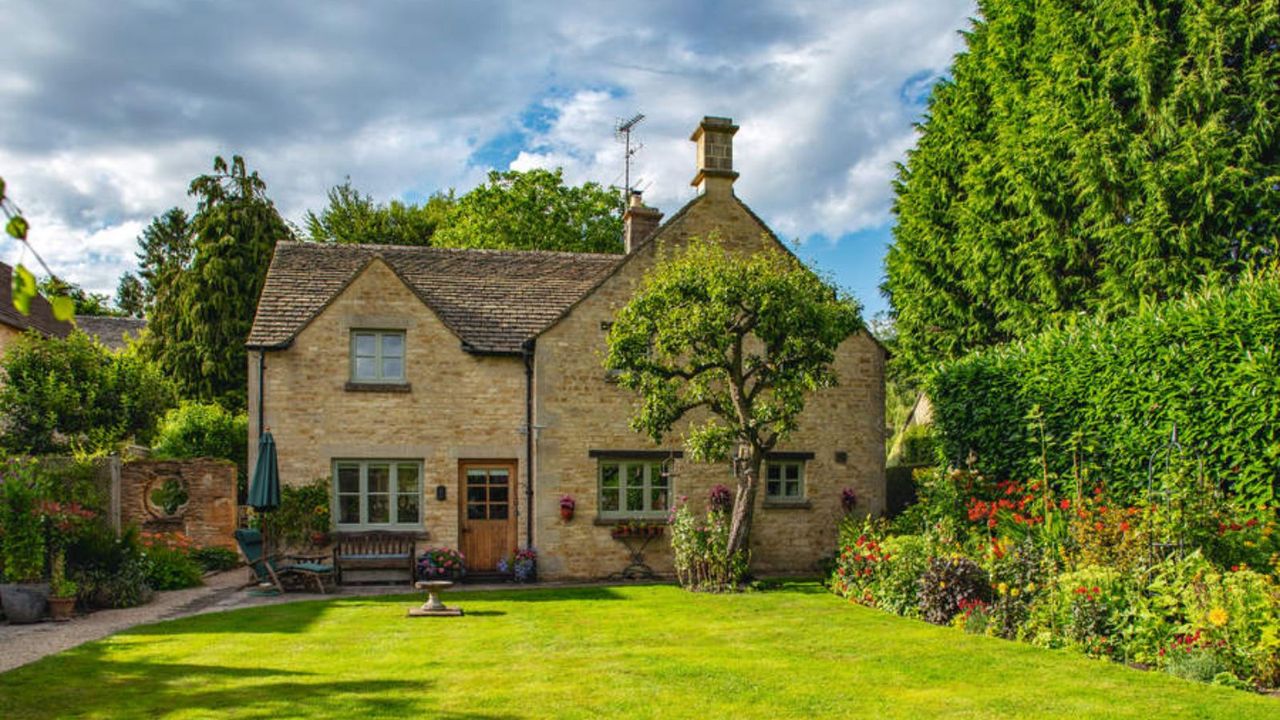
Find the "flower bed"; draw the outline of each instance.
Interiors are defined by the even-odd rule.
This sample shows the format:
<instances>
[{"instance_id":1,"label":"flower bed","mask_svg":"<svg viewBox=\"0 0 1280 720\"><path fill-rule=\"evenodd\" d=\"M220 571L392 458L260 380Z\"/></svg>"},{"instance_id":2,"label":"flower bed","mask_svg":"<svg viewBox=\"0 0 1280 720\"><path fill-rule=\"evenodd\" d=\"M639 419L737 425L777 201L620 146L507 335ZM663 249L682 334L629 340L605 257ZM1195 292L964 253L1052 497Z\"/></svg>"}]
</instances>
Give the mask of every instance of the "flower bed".
<instances>
[{"instance_id":1,"label":"flower bed","mask_svg":"<svg viewBox=\"0 0 1280 720\"><path fill-rule=\"evenodd\" d=\"M1051 483L992 483L974 473L933 471L920 476L921 501L894 522L845 523L830 588L850 601L978 633L1077 651L1215 684L1260 689L1280 687L1280 539L1275 508L1236 504L1196 475L1173 468L1139 504L1112 500L1105 487L1097 486L1064 496L1053 491Z\"/></svg>"}]
</instances>

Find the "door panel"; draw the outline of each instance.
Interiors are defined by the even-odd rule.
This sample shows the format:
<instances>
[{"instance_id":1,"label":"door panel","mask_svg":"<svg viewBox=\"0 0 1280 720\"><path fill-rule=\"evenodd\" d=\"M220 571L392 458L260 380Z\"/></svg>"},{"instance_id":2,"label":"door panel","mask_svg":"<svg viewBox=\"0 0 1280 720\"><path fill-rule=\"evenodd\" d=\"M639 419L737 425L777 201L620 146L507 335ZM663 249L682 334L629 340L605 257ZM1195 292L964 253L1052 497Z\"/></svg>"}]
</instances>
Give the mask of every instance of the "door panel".
<instances>
[{"instance_id":1,"label":"door panel","mask_svg":"<svg viewBox=\"0 0 1280 720\"><path fill-rule=\"evenodd\" d=\"M459 462L461 550L465 557L466 567L470 570L480 572L492 572L497 570L498 561L514 550L516 529L514 501L514 482L516 475L516 461L463 461Z\"/></svg>"}]
</instances>

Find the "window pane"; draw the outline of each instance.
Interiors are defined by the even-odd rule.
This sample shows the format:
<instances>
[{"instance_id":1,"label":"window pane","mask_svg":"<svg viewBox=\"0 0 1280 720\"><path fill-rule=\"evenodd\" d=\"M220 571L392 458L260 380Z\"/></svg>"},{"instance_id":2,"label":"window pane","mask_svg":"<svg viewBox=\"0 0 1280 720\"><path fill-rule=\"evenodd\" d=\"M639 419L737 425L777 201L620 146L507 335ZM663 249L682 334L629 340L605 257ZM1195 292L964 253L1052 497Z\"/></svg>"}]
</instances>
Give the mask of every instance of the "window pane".
<instances>
[{"instance_id":1,"label":"window pane","mask_svg":"<svg viewBox=\"0 0 1280 720\"><path fill-rule=\"evenodd\" d=\"M667 490L664 488L651 488L651 497L650 510L657 511L662 511L667 509Z\"/></svg>"},{"instance_id":2,"label":"window pane","mask_svg":"<svg viewBox=\"0 0 1280 720\"><path fill-rule=\"evenodd\" d=\"M403 362L401 358L384 358L382 362L382 379L397 379L403 377Z\"/></svg>"},{"instance_id":3,"label":"window pane","mask_svg":"<svg viewBox=\"0 0 1280 720\"><path fill-rule=\"evenodd\" d=\"M477 470L469 470L467 474L467 485L479 485L484 486L487 482L487 474L485 471Z\"/></svg>"},{"instance_id":4,"label":"window pane","mask_svg":"<svg viewBox=\"0 0 1280 720\"><path fill-rule=\"evenodd\" d=\"M380 495L370 494L367 501L368 513L368 520L369 524L386 523L390 522L390 501L388 495Z\"/></svg>"},{"instance_id":5,"label":"window pane","mask_svg":"<svg viewBox=\"0 0 1280 720\"><path fill-rule=\"evenodd\" d=\"M491 486L489 489L489 502L508 502L508 486Z\"/></svg>"},{"instance_id":6,"label":"window pane","mask_svg":"<svg viewBox=\"0 0 1280 720\"><path fill-rule=\"evenodd\" d=\"M355 336L355 352L356 356L373 357L376 353L376 338L374 334L368 333L357 333Z\"/></svg>"},{"instance_id":7,"label":"window pane","mask_svg":"<svg viewBox=\"0 0 1280 720\"><path fill-rule=\"evenodd\" d=\"M615 464L601 465L601 486L604 488L617 488L619 483L619 467Z\"/></svg>"},{"instance_id":8,"label":"window pane","mask_svg":"<svg viewBox=\"0 0 1280 720\"><path fill-rule=\"evenodd\" d=\"M507 484L509 476L508 471L499 469L500 470L493 470L489 472L489 482L492 484Z\"/></svg>"},{"instance_id":9,"label":"window pane","mask_svg":"<svg viewBox=\"0 0 1280 720\"><path fill-rule=\"evenodd\" d=\"M650 482L651 486L668 487L669 477L665 475L663 465L660 463L650 465Z\"/></svg>"},{"instance_id":10,"label":"window pane","mask_svg":"<svg viewBox=\"0 0 1280 720\"><path fill-rule=\"evenodd\" d=\"M798 481L789 481L785 483L785 494L789 497L799 497L800 493L800 485Z\"/></svg>"},{"instance_id":11,"label":"window pane","mask_svg":"<svg viewBox=\"0 0 1280 720\"><path fill-rule=\"evenodd\" d=\"M356 524L360 523L359 506L360 499L358 495L343 495L339 497L339 517L338 522L342 524Z\"/></svg>"},{"instance_id":12,"label":"window pane","mask_svg":"<svg viewBox=\"0 0 1280 720\"><path fill-rule=\"evenodd\" d=\"M360 357L356 357L354 364L354 377L357 379L376 379L376 362L374 358Z\"/></svg>"},{"instance_id":13,"label":"window pane","mask_svg":"<svg viewBox=\"0 0 1280 720\"><path fill-rule=\"evenodd\" d=\"M403 336L399 334L382 334L382 357L403 357Z\"/></svg>"},{"instance_id":14,"label":"window pane","mask_svg":"<svg viewBox=\"0 0 1280 720\"><path fill-rule=\"evenodd\" d=\"M600 508L602 512L615 512L619 511L619 491L615 488L605 488L601 490L600 499ZM614 479L616 484L616 476Z\"/></svg>"},{"instance_id":15,"label":"window pane","mask_svg":"<svg viewBox=\"0 0 1280 720\"><path fill-rule=\"evenodd\" d=\"M401 494L397 496L397 517L396 522L401 523L417 523L419 520L419 496L416 494Z\"/></svg>"},{"instance_id":16,"label":"window pane","mask_svg":"<svg viewBox=\"0 0 1280 720\"><path fill-rule=\"evenodd\" d=\"M354 465L339 465L337 470L338 476L338 493L358 493L360 489L359 486L359 467Z\"/></svg>"},{"instance_id":17,"label":"window pane","mask_svg":"<svg viewBox=\"0 0 1280 720\"><path fill-rule=\"evenodd\" d=\"M644 511L643 502L644 492L642 487L628 487L626 491L626 510L630 512Z\"/></svg>"},{"instance_id":18,"label":"window pane","mask_svg":"<svg viewBox=\"0 0 1280 720\"><path fill-rule=\"evenodd\" d=\"M781 479L781 466L777 464L771 463L766 466L766 476L768 480L772 481Z\"/></svg>"},{"instance_id":19,"label":"window pane","mask_svg":"<svg viewBox=\"0 0 1280 720\"><path fill-rule=\"evenodd\" d=\"M367 491L370 493L385 493L390 491L390 466L385 464L369 464L367 472Z\"/></svg>"},{"instance_id":20,"label":"window pane","mask_svg":"<svg viewBox=\"0 0 1280 720\"><path fill-rule=\"evenodd\" d=\"M397 492L404 493L412 492L416 494L418 491L418 469L417 465L411 464L401 464L397 466Z\"/></svg>"},{"instance_id":21,"label":"window pane","mask_svg":"<svg viewBox=\"0 0 1280 720\"><path fill-rule=\"evenodd\" d=\"M468 503L467 508L467 513L468 519L475 520L485 519L485 505Z\"/></svg>"},{"instance_id":22,"label":"window pane","mask_svg":"<svg viewBox=\"0 0 1280 720\"><path fill-rule=\"evenodd\" d=\"M486 499L486 492L484 487L467 487L467 500L470 502L484 503Z\"/></svg>"},{"instance_id":23,"label":"window pane","mask_svg":"<svg viewBox=\"0 0 1280 720\"><path fill-rule=\"evenodd\" d=\"M489 505L489 519L494 520L504 520L508 518L508 505L504 503L499 503Z\"/></svg>"},{"instance_id":24,"label":"window pane","mask_svg":"<svg viewBox=\"0 0 1280 720\"><path fill-rule=\"evenodd\" d=\"M644 465L638 464L626 465L627 484L628 488L642 488L644 484Z\"/></svg>"},{"instance_id":25,"label":"window pane","mask_svg":"<svg viewBox=\"0 0 1280 720\"><path fill-rule=\"evenodd\" d=\"M786 472L785 476L787 480L798 480L800 473L800 464L790 464L785 467Z\"/></svg>"},{"instance_id":26,"label":"window pane","mask_svg":"<svg viewBox=\"0 0 1280 720\"><path fill-rule=\"evenodd\" d=\"M769 481L767 484L767 490L766 492L767 496L778 496L780 493L780 489L781 483L777 481Z\"/></svg>"}]
</instances>

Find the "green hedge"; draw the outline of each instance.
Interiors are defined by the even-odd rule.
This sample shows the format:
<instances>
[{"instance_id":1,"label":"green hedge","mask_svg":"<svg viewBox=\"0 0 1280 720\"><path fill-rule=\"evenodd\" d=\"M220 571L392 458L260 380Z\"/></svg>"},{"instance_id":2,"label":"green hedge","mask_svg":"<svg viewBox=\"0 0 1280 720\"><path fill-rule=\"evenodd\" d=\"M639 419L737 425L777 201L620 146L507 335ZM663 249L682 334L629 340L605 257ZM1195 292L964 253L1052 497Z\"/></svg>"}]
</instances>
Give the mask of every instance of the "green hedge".
<instances>
[{"instance_id":1,"label":"green hedge","mask_svg":"<svg viewBox=\"0 0 1280 720\"><path fill-rule=\"evenodd\" d=\"M1145 486L1150 458L1167 446L1175 422L1184 459L1199 464L1226 489L1258 505L1276 499L1280 464L1280 279L1273 275L1245 280L1233 288L1210 290L1182 300L1144 308L1132 317L1109 323L1087 320L1069 328L1051 331L1022 343L990 349L944 364L926 381L942 451L947 462L959 467L968 465L995 479L1026 479L1041 476L1042 448L1052 477L1073 478L1077 469L1117 490L1139 490Z\"/></svg>"}]
</instances>

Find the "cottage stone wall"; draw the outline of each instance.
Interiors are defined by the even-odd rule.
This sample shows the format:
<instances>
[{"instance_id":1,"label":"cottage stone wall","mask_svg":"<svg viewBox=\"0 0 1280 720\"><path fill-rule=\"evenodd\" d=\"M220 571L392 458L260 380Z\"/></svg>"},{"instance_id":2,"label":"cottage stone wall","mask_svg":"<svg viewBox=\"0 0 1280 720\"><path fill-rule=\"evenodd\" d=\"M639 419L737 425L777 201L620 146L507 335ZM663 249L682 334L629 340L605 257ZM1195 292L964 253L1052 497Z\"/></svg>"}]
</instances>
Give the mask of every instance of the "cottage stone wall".
<instances>
[{"instance_id":1,"label":"cottage stone wall","mask_svg":"<svg viewBox=\"0 0 1280 720\"><path fill-rule=\"evenodd\" d=\"M525 369L520 357L472 355L461 349L460 341L386 263L376 258L302 331L288 349L266 352L264 422L271 429L277 448L282 483L296 485L331 476L334 459L403 459L423 462L423 531L431 544L458 547L459 508L458 463L462 459L517 460L517 495L523 504L525 463L524 448ZM400 329L405 331L405 376L410 386L409 392L371 392L348 390L350 332L354 329ZM250 468L255 463L257 428L258 352L249 351ZM524 507L516 507L519 535L523 545ZM446 500L436 500L436 486L445 486ZM481 284L473 292L485 292Z\"/></svg>"},{"instance_id":2,"label":"cottage stone wall","mask_svg":"<svg viewBox=\"0 0 1280 720\"><path fill-rule=\"evenodd\" d=\"M536 542L540 552L539 573L545 578L601 577L622 569L629 558L622 543L610 537L610 524L597 520L597 459L588 456L591 450L631 450L680 449L683 424L660 447L628 428L628 419L636 400L634 394L608 381L602 364L607 324L633 294L643 276L663 253L679 249L691 238L716 233L729 248L747 253L776 246L764 227L724 187L711 189L682 215L674 219L659 238L642 246L619 271L538 339L536 359L536 423L540 428L536 453ZM806 503L799 507L766 507L763 486L758 496L752 539L753 568L762 573L806 573L836 546L842 488L852 487L858 495L858 511L876 513L884 509L884 350L865 333L849 338L838 350L835 366L840 385L811 397L797 432L778 450L814 453L805 466ZM676 460L675 496L687 496L696 508L703 509L707 492L715 483L733 484L730 467ZM646 559L659 572L672 572L669 545L665 537L650 544ZM558 500L565 493L577 502L575 517L566 523L559 517Z\"/></svg>"},{"instance_id":3,"label":"cottage stone wall","mask_svg":"<svg viewBox=\"0 0 1280 720\"><path fill-rule=\"evenodd\" d=\"M141 460L122 463L120 470L120 513L123 524L135 523L147 532L182 532L198 546L215 546L236 549L233 533L237 525L236 490L236 466L232 463L222 459L203 458L188 460ZM178 482L188 493L187 503L171 516L148 500L151 493L170 480Z\"/></svg>"}]
</instances>

